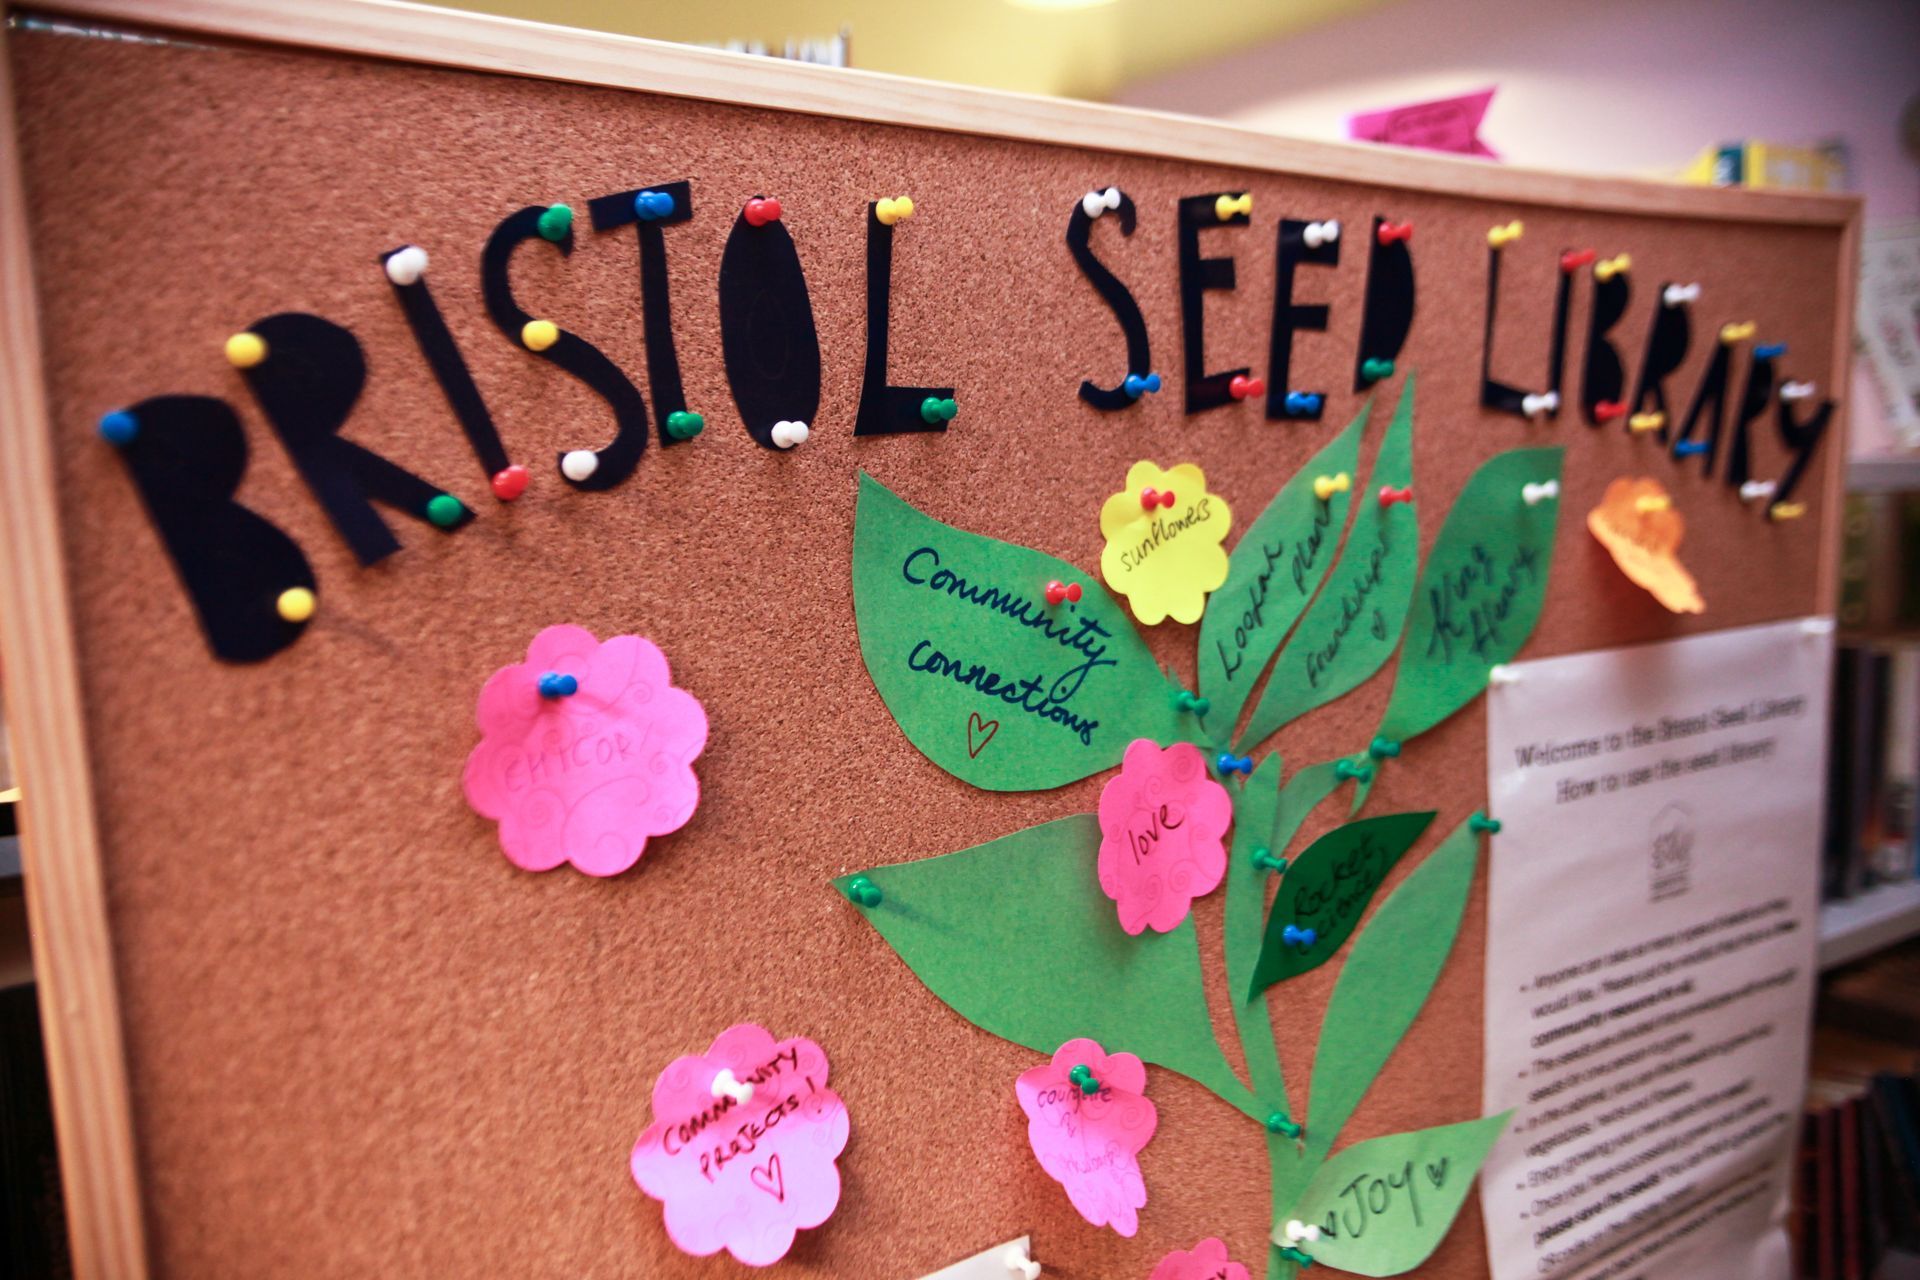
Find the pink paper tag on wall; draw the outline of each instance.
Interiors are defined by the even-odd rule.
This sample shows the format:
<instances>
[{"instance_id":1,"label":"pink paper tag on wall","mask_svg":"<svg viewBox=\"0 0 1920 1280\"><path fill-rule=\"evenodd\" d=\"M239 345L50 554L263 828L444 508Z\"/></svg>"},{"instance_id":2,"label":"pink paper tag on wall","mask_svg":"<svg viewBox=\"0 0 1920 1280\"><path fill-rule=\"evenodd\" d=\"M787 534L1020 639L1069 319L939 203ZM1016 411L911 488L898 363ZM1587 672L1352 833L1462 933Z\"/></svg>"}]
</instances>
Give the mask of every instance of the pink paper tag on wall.
<instances>
[{"instance_id":1,"label":"pink paper tag on wall","mask_svg":"<svg viewBox=\"0 0 1920 1280\"><path fill-rule=\"evenodd\" d=\"M1498 154L1481 141L1477 133L1497 87L1447 98L1357 114L1348 119L1349 138L1415 148L1498 159Z\"/></svg>"}]
</instances>

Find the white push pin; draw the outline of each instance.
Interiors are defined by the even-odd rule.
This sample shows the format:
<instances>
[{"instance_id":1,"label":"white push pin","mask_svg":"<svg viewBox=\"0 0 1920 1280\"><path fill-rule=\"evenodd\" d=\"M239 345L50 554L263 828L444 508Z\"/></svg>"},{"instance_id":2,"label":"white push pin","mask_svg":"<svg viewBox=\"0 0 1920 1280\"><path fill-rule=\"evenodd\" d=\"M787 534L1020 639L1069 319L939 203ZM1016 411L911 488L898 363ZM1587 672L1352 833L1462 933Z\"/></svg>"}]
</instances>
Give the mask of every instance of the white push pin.
<instances>
[{"instance_id":1,"label":"white push pin","mask_svg":"<svg viewBox=\"0 0 1920 1280\"><path fill-rule=\"evenodd\" d=\"M1089 191L1082 198L1081 207L1090 219L1097 218L1109 210L1118 210L1122 196L1118 188L1110 187L1102 191Z\"/></svg>"},{"instance_id":2,"label":"white push pin","mask_svg":"<svg viewBox=\"0 0 1920 1280\"><path fill-rule=\"evenodd\" d=\"M1790 381L1782 384L1779 390L1779 396L1784 401L1792 402L1812 398L1817 392L1817 385L1810 381Z\"/></svg>"},{"instance_id":3,"label":"white push pin","mask_svg":"<svg viewBox=\"0 0 1920 1280\"><path fill-rule=\"evenodd\" d=\"M1523 499L1528 506L1534 506L1546 499L1558 499L1560 488L1557 480L1550 480L1545 482L1524 484L1522 492Z\"/></svg>"},{"instance_id":4,"label":"white push pin","mask_svg":"<svg viewBox=\"0 0 1920 1280\"><path fill-rule=\"evenodd\" d=\"M1302 237L1304 243L1310 248L1317 248L1336 242L1340 237L1341 224L1336 220L1309 222L1303 230Z\"/></svg>"},{"instance_id":5,"label":"white push pin","mask_svg":"<svg viewBox=\"0 0 1920 1280\"><path fill-rule=\"evenodd\" d=\"M1739 491L1740 498L1745 501L1752 501L1770 498L1776 490L1776 481L1748 481L1741 485Z\"/></svg>"},{"instance_id":6,"label":"white push pin","mask_svg":"<svg viewBox=\"0 0 1920 1280\"><path fill-rule=\"evenodd\" d=\"M1320 1228L1295 1219L1288 1221L1285 1227L1285 1233L1290 1242L1297 1244L1304 1242L1317 1242L1322 1234Z\"/></svg>"},{"instance_id":7,"label":"white push pin","mask_svg":"<svg viewBox=\"0 0 1920 1280\"><path fill-rule=\"evenodd\" d=\"M595 452L587 450L574 450L563 454L560 463L560 469L566 478L575 482L584 482L594 475L598 467L598 457Z\"/></svg>"},{"instance_id":8,"label":"white push pin","mask_svg":"<svg viewBox=\"0 0 1920 1280\"><path fill-rule=\"evenodd\" d=\"M386 274L392 283L399 286L409 286L417 283L428 267L428 253L417 245L408 245L391 254L385 260L384 267Z\"/></svg>"},{"instance_id":9,"label":"white push pin","mask_svg":"<svg viewBox=\"0 0 1920 1280\"><path fill-rule=\"evenodd\" d=\"M1038 1280L1042 1273L1042 1266L1032 1259L1024 1242L1018 1242L1008 1245L1002 1254L1002 1260L1008 1271L1009 1275L1022 1277L1022 1280Z\"/></svg>"},{"instance_id":10,"label":"white push pin","mask_svg":"<svg viewBox=\"0 0 1920 1280\"><path fill-rule=\"evenodd\" d=\"M1550 391L1539 394L1529 394L1522 397L1522 410L1526 417L1537 418L1557 411L1560 404L1560 398L1557 392Z\"/></svg>"},{"instance_id":11,"label":"white push pin","mask_svg":"<svg viewBox=\"0 0 1920 1280\"><path fill-rule=\"evenodd\" d=\"M1809 617L1802 620L1801 629L1803 635L1812 636L1824 636L1833 634L1836 629L1836 623L1833 617Z\"/></svg>"},{"instance_id":12,"label":"white push pin","mask_svg":"<svg viewBox=\"0 0 1920 1280\"><path fill-rule=\"evenodd\" d=\"M771 431L772 443L784 450L805 442L810 434L806 423L795 421L781 421L775 423Z\"/></svg>"},{"instance_id":13,"label":"white push pin","mask_svg":"<svg viewBox=\"0 0 1920 1280\"><path fill-rule=\"evenodd\" d=\"M743 1106L750 1102L755 1093L755 1087L752 1083L739 1081L730 1068L723 1068L715 1076L712 1082L710 1092L713 1097L731 1097L736 1104Z\"/></svg>"},{"instance_id":14,"label":"white push pin","mask_svg":"<svg viewBox=\"0 0 1920 1280\"><path fill-rule=\"evenodd\" d=\"M1489 684L1497 686L1505 686L1518 683L1521 677L1510 664L1501 664L1490 668L1488 675Z\"/></svg>"},{"instance_id":15,"label":"white push pin","mask_svg":"<svg viewBox=\"0 0 1920 1280\"><path fill-rule=\"evenodd\" d=\"M1701 287L1697 282L1683 285L1675 284L1669 285L1664 289L1662 297L1664 305L1669 308L1677 307L1683 304L1697 302L1700 296Z\"/></svg>"}]
</instances>

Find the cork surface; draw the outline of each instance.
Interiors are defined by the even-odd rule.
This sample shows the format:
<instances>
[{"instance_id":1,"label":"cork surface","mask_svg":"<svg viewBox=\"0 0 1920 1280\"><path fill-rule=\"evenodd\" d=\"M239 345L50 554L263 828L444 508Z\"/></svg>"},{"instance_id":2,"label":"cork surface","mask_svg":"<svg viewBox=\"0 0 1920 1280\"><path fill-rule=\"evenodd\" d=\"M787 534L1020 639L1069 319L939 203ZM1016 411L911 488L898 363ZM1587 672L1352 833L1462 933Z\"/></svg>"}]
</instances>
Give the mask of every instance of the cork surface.
<instances>
[{"instance_id":1,"label":"cork surface","mask_svg":"<svg viewBox=\"0 0 1920 1280\"><path fill-rule=\"evenodd\" d=\"M1244 524L1347 417L1366 254L1355 236L1337 269L1301 268L1298 299L1332 304L1331 330L1295 342L1295 384L1331 390L1324 424L1268 424L1251 405L1183 416L1174 203L1184 194L1251 189L1254 227L1206 233L1204 252L1237 257L1240 289L1207 297L1209 368L1266 364L1277 216L1414 221L1420 305L1401 367L1420 371L1415 454L1425 540L1477 462L1523 443L1567 445L1561 530L1547 606L1526 656L1566 653L1817 612L1815 573L1831 439L1802 489L1807 519L1771 527L1723 489L1617 430L1532 425L1477 409L1487 226L1523 217L1527 238L1506 259L1497 374L1532 383L1544 361L1559 248L1632 253L1636 300L1616 334L1632 378L1658 281L1702 281L1695 351L1671 386L1685 404L1720 321L1749 319L1792 348L1783 376L1831 381L1839 230L1577 214L328 56L126 44L21 31L12 37L61 489L152 1250L159 1275L612 1277L743 1274L733 1261L679 1255L625 1168L658 1070L743 1018L822 1044L854 1121L839 1211L781 1264L791 1276L913 1277L1021 1232L1065 1280L1145 1275L1165 1251L1217 1233L1258 1270L1268 1218L1264 1150L1249 1121L1180 1076L1149 1072L1161 1127L1141 1159L1150 1198L1132 1241L1086 1226L1029 1154L1012 1080L1038 1056L976 1030L936 1001L826 882L840 871L949 851L1096 804L1101 777L1045 794L985 794L939 772L894 726L860 663L848 571L858 468L941 519L1096 566L1099 504L1137 458L1198 462ZM459 792L478 688L543 626L560 621L652 637L711 718L698 815L619 879L515 871ZM477 259L487 232L512 209L688 178L695 219L666 231L682 373L708 431L690 446L650 450L635 476L608 494L572 493L550 469L555 451L603 443L611 418L591 392L499 336L481 308ZM221 395L241 410L253 451L240 498L297 539L319 575L320 614L295 647L253 668L215 663L124 471L93 431L103 410L167 392ZM311 310L352 328L367 350L370 382L345 434L464 497L481 518L450 537L394 515L403 551L361 570L306 491L220 349L227 334L278 310ZM826 372L813 439L789 455L754 446L738 423L721 369L715 279L732 210L756 191L779 194L808 275ZM1347 1141L1479 1113L1484 870L1454 955L1428 1006L1350 1124ZM946 435L852 438L864 346L864 205L904 191L920 210L895 238L892 368L896 382L955 385L962 412ZM430 249L433 290L532 489L510 508L494 503L375 259L408 240ZM634 235L590 233L569 258L530 247L514 263L522 303L591 341L645 386ZM1094 246L1139 298L1168 389L1131 412L1102 416L1076 400L1080 378L1115 379L1121 339L1062 242L1074 200L1114 183L1143 209L1131 241L1101 226ZM1703 618L1674 618L1623 578L1583 527L1606 482L1625 473L1659 477L1690 523L1682 553L1710 605ZM1383 777L1370 811L1437 807L1442 817L1392 882L1484 797L1484 719L1480 703L1413 743ZM1389 693L1386 675L1286 730L1276 742L1295 768L1363 745ZM1274 1000L1296 1113L1337 961L1288 984ZM1456 1280L1486 1275L1478 1207L1474 1202L1421 1275ZM1215 896L1196 905L1217 1029L1233 1062ZM1150 642L1190 680L1197 628L1164 624ZM1777 476L1784 453L1767 419L1754 437L1756 476ZM1566 393L1577 393L1588 285L1577 291Z\"/></svg>"}]
</instances>

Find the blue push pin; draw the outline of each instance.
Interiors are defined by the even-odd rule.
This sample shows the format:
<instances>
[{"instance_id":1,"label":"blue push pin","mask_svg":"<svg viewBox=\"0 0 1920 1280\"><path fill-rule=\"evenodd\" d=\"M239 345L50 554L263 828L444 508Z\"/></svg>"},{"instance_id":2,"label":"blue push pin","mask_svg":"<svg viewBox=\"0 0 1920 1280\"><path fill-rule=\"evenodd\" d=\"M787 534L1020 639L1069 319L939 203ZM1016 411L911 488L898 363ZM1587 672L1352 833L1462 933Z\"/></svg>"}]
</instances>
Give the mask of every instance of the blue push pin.
<instances>
[{"instance_id":1,"label":"blue push pin","mask_svg":"<svg viewBox=\"0 0 1920 1280\"><path fill-rule=\"evenodd\" d=\"M553 699L574 695L578 690L578 682L576 676L550 671L541 675L538 682L539 693L543 698Z\"/></svg>"},{"instance_id":2,"label":"blue push pin","mask_svg":"<svg viewBox=\"0 0 1920 1280\"><path fill-rule=\"evenodd\" d=\"M1703 454L1708 450L1708 444L1703 441L1679 441L1673 447L1674 456L1683 458Z\"/></svg>"},{"instance_id":3,"label":"blue push pin","mask_svg":"<svg viewBox=\"0 0 1920 1280\"><path fill-rule=\"evenodd\" d=\"M1281 940L1284 946L1298 946L1304 949L1312 947L1317 940L1317 931L1311 928L1302 929L1290 924L1283 927Z\"/></svg>"},{"instance_id":4,"label":"blue push pin","mask_svg":"<svg viewBox=\"0 0 1920 1280\"><path fill-rule=\"evenodd\" d=\"M138 424L133 415L125 410L115 410L104 415L99 421L98 428L100 436L109 443L118 447L123 447L131 443L138 435Z\"/></svg>"},{"instance_id":5,"label":"blue push pin","mask_svg":"<svg viewBox=\"0 0 1920 1280\"><path fill-rule=\"evenodd\" d=\"M673 196L669 193L645 189L634 196L634 212L641 221L657 221L669 217L674 213L675 205Z\"/></svg>"},{"instance_id":6,"label":"blue push pin","mask_svg":"<svg viewBox=\"0 0 1920 1280\"><path fill-rule=\"evenodd\" d=\"M1252 773L1253 763L1250 756L1235 756L1229 753L1222 753L1217 757L1216 764L1219 771L1223 774L1238 772L1244 776Z\"/></svg>"},{"instance_id":7,"label":"blue push pin","mask_svg":"<svg viewBox=\"0 0 1920 1280\"><path fill-rule=\"evenodd\" d=\"M1123 389L1129 397L1137 400L1145 393L1156 393L1161 390L1162 380L1156 371L1143 375L1129 373L1123 383Z\"/></svg>"},{"instance_id":8,"label":"blue push pin","mask_svg":"<svg viewBox=\"0 0 1920 1280\"><path fill-rule=\"evenodd\" d=\"M1788 353L1788 346L1784 342L1756 346L1752 352L1752 358L1756 360L1771 360L1783 357Z\"/></svg>"},{"instance_id":9,"label":"blue push pin","mask_svg":"<svg viewBox=\"0 0 1920 1280\"><path fill-rule=\"evenodd\" d=\"M1308 393L1288 391L1284 399L1284 410L1290 415L1300 415L1318 413L1321 409L1325 399L1320 393Z\"/></svg>"}]
</instances>

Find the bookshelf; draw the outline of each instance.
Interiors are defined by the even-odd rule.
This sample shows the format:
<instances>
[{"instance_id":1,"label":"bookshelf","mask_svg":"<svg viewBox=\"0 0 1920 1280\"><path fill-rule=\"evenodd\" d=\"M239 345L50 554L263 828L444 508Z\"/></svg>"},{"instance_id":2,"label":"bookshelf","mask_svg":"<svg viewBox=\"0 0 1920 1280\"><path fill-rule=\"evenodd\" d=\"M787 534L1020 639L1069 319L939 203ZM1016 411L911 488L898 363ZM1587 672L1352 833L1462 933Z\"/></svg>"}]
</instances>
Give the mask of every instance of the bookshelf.
<instances>
[{"instance_id":1,"label":"bookshelf","mask_svg":"<svg viewBox=\"0 0 1920 1280\"><path fill-rule=\"evenodd\" d=\"M1819 933L1819 964L1822 971L1838 967L1920 934L1920 879L1883 885L1851 899L1828 902L1821 907Z\"/></svg>"}]
</instances>

